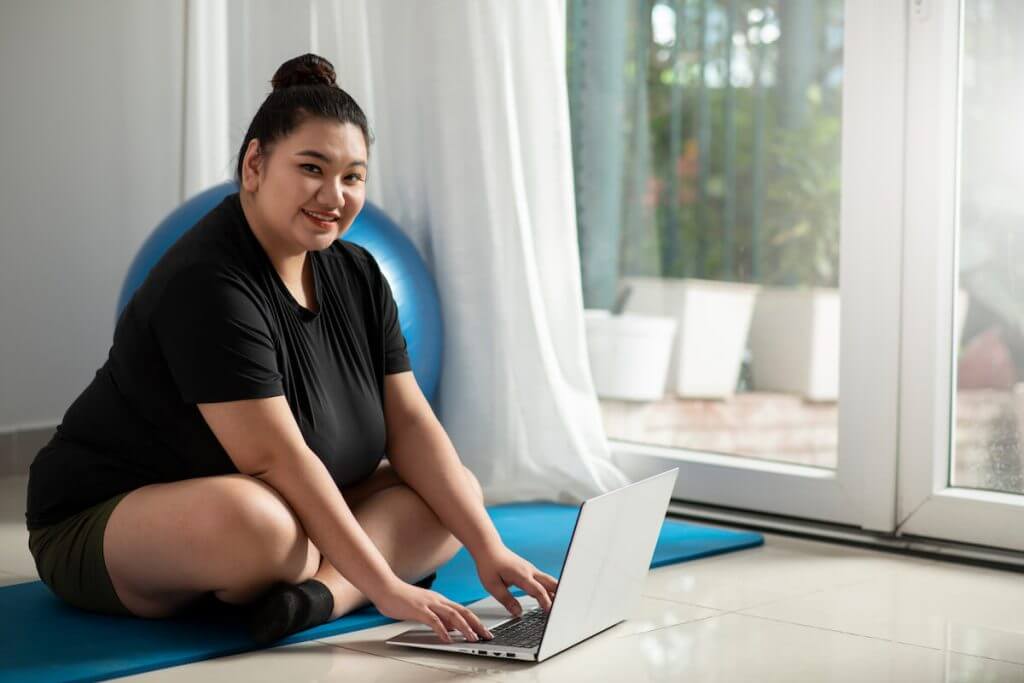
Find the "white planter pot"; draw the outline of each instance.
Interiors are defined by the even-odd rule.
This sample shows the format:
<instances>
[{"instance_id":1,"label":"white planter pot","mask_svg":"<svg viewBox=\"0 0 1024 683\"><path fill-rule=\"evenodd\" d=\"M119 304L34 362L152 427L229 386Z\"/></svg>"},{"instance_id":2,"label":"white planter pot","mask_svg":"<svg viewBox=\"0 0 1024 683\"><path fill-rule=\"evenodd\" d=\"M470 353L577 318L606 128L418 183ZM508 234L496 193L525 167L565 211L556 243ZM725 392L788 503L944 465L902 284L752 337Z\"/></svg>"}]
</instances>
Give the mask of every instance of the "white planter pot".
<instances>
[{"instance_id":1,"label":"white planter pot","mask_svg":"<svg viewBox=\"0 0 1024 683\"><path fill-rule=\"evenodd\" d=\"M750 331L749 346L751 350L753 385L756 390L799 394L812 401L837 401L839 392L840 315L839 290L832 288L764 288L759 293ZM968 294L962 289L958 291L956 332L959 341L969 303Z\"/></svg>"},{"instance_id":2,"label":"white planter pot","mask_svg":"<svg viewBox=\"0 0 1024 683\"><path fill-rule=\"evenodd\" d=\"M757 390L800 394L811 401L834 401L838 399L839 378L840 303L838 290L831 288L773 288L764 288L759 294L751 326L749 341L753 386Z\"/></svg>"},{"instance_id":3,"label":"white planter pot","mask_svg":"<svg viewBox=\"0 0 1024 683\"><path fill-rule=\"evenodd\" d=\"M640 401L658 400L663 397L667 372L676 326L673 318L630 315L611 316L607 310L585 310L586 335L590 365L596 392L600 398Z\"/></svg>"},{"instance_id":4,"label":"white planter pot","mask_svg":"<svg viewBox=\"0 0 1024 683\"><path fill-rule=\"evenodd\" d=\"M758 285L689 279L630 277L622 281L633 289L625 307L629 312L670 316L678 322L677 333L669 368L669 389L682 398L724 398L732 395L737 384Z\"/></svg>"}]
</instances>

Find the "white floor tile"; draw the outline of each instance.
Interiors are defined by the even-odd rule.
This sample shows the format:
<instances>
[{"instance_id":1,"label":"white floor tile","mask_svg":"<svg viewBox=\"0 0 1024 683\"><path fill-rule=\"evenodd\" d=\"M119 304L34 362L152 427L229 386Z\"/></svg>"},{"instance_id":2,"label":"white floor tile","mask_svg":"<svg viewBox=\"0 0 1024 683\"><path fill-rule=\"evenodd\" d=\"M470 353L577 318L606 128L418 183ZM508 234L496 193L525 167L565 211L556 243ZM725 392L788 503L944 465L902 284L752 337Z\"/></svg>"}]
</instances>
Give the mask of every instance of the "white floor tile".
<instances>
[{"instance_id":1,"label":"white floor tile","mask_svg":"<svg viewBox=\"0 0 1024 683\"><path fill-rule=\"evenodd\" d=\"M27 487L27 476L0 477L0 571L23 576L39 577L34 562L28 549L28 532L25 526L25 502Z\"/></svg>"},{"instance_id":2,"label":"white floor tile","mask_svg":"<svg viewBox=\"0 0 1024 683\"><path fill-rule=\"evenodd\" d=\"M235 681L257 682L312 681L423 683L446 681L472 681L470 677L444 670L421 666L341 648L316 641L298 644L204 661L118 679L125 681L188 681L192 683Z\"/></svg>"},{"instance_id":3,"label":"white floor tile","mask_svg":"<svg viewBox=\"0 0 1024 683\"><path fill-rule=\"evenodd\" d=\"M5 522L0 522L0 570L21 576L31 576L38 579L38 574L34 562L28 549L28 532L22 527Z\"/></svg>"},{"instance_id":4,"label":"white floor tile","mask_svg":"<svg viewBox=\"0 0 1024 683\"><path fill-rule=\"evenodd\" d=\"M626 621L613 628L609 633L618 637L625 637L640 633L707 618L723 614L722 611L677 602L642 596L640 604L629 617Z\"/></svg>"},{"instance_id":5,"label":"white floor tile","mask_svg":"<svg viewBox=\"0 0 1024 683\"><path fill-rule=\"evenodd\" d=\"M1024 667L1010 663L735 614L726 614L618 638L611 631L602 633L540 664L533 664L455 654L411 650L394 653L382 641L405 627L397 624L357 634L339 643L343 647L398 658L404 662L502 681L531 681L559 683L565 681L856 681L1024 681Z\"/></svg>"},{"instance_id":6,"label":"white floor tile","mask_svg":"<svg viewBox=\"0 0 1024 683\"><path fill-rule=\"evenodd\" d=\"M548 681L567 680L577 671L576 680L721 681L857 681L1013 680L1024 680L1024 667L1011 664L788 624L766 621L759 623L741 615L728 614L634 636L595 646L591 658L582 650L571 659L557 657L541 665L552 665L532 676L507 676L506 680L529 680Z\"/></svg>"},{"instance_id":7,"label":"white floor tile","mask_svg":"<svg viewBox=\"0 0 1024 683\"><path fill-rule=\"evenodd\" d=\"M650 572L643 593L648 596L728 611L738 610L797 597L832 587L865 581L910 567L933 565L933 561L840 545L809 541L766 534L764 546L655 569Z\"/></svg>"},{"instance_id":8,"label":"white floor tile","mask_svg":"<svg viewBox=\"0 0 1024 683\"><path fill-rule=\"evenodd\" d=\"M811 595L745 610L744 613L819 627L1024 664L1024 576L1018 573L944 563L910 567L859 583L825 590Z\"/></svg>"},{"instance_id":9,"label":"white floor tile","mask_svg":"<svg viewBox=\"0 0 1024 683\"><path fill-rule=\"evenodd\" d=\"M33 577L29 577L21 576L4 572L0 572L0 587L34 581L37 580Z\"/></svg>"}]
</instances>

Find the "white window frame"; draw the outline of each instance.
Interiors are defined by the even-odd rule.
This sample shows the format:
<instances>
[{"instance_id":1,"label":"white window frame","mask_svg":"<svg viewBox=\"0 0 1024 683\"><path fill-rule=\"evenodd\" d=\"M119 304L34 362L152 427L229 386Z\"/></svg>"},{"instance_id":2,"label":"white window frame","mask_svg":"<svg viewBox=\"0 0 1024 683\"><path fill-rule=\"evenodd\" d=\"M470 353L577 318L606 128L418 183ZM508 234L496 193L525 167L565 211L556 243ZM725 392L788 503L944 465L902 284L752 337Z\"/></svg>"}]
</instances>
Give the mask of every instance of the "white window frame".
<instances>
[{"instance_id":1,"label":"white window frame","mask_svg":"<svg viewBox=\"0 0 1024 683\"><path fill-rule=\"evenodd\" d=\"M639 476L679 466L674 499L849 525L874 531L894 532L896 520L901 281L904 209L903 202L906 32L908 7L892 0L847 0L845 8L840 251L841 331L838 464L836 471L741 457L612 441L613 459L630 475Z\"/></svg>"},{"instance_id":2,"label":"white window frame","mask_svg":"<svg viewBox=\"0 0 1024 683\"><path fill-rule=\"evenodd\" d=\"M912 0L908 36L907 144L906 210L901 385L905 387L900 400L901 420L899 478L898 533L949 540L1020 551L1024 549L1024 495L949 487L950 456L956 415L954 396L955 382L953 306L958 270L959 125L960 103L959 63L962 37L960 0Z\"/></svg>"}]
</instances>

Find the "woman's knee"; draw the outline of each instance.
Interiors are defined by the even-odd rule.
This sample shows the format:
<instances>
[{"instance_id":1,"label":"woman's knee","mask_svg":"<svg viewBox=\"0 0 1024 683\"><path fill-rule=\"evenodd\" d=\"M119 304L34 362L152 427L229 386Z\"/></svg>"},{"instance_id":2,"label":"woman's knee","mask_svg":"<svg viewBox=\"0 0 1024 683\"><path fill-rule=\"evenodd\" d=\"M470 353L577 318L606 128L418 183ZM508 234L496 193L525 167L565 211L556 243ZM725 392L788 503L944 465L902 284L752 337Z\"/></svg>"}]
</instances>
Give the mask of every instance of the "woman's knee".
<instances>
[{"instance_id":1,"label":"woman's knee","mask_svg":"<svg viewBox=\"0 0 1024 683\"><path fill-rule=\"evenodd\" d=\"M320 562L320 554L305 532L300 520L282 495L261 479L242 474L220 477L217 504L209 508L210 516L205 520L209 527L209 537L212 542L241 548L241 554L255 571L256 577L297 583L314 576Z\"/></svg>"},{"instance_id":2,"label":"woman's knee","mask_svg":"<svg viewBox=\"0 0 1024 683\"><path fill-rule=\"evenodd\" d=\"M217 498L221 504L210 508L212 514L208 522L215 530L209 535L214 538L237 538L248 548L249 562L257 563L270 573L268 578L294 583L298 583L314 576L320 565L322 553L306 535L300 520L280 493L264 481L244 474L217 477L220 490ZM391 490L385 497L392 498L395 489L404 490L398 498L409 497L433 512L423 498L395 474L387 464L377 474L381 477L374 488L383 486L368 494L362 504ZM480 483L470 470L463 466L466 484L476 497L483 503L484 497Z\"/></svg>"}]
</instances>

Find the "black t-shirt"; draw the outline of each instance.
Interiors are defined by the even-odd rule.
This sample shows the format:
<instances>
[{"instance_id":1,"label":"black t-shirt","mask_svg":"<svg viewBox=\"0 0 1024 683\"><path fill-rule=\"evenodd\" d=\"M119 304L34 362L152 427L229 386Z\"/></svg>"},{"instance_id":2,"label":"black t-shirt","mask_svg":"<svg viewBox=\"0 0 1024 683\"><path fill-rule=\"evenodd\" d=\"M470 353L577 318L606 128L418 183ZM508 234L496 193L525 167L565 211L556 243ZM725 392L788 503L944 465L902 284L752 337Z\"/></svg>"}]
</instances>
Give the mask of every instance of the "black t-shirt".
<instances>
[{"instance_id":1,"label":"black t-shirt","mask_svg":"<svg viewBox=\"0 0 1024 683\"><path fill-rule=\"evenodd\" d=\"M336 241L326 250L309 252L315 283L316 313L301 306L285 286L245 219L238 194L232 194L174 243L154 267L126 307L117 324L108 358L86 389L69 407L53 439L38 453L30 469L26 517L29 530L51 525L114 495L148 484L238 472L195 404L285 395L307 444L323 462L340 488L367 478L384 456L383 376L411 369L390 286L370 252L352 242Z\"/></svg>"}]
</instances>

